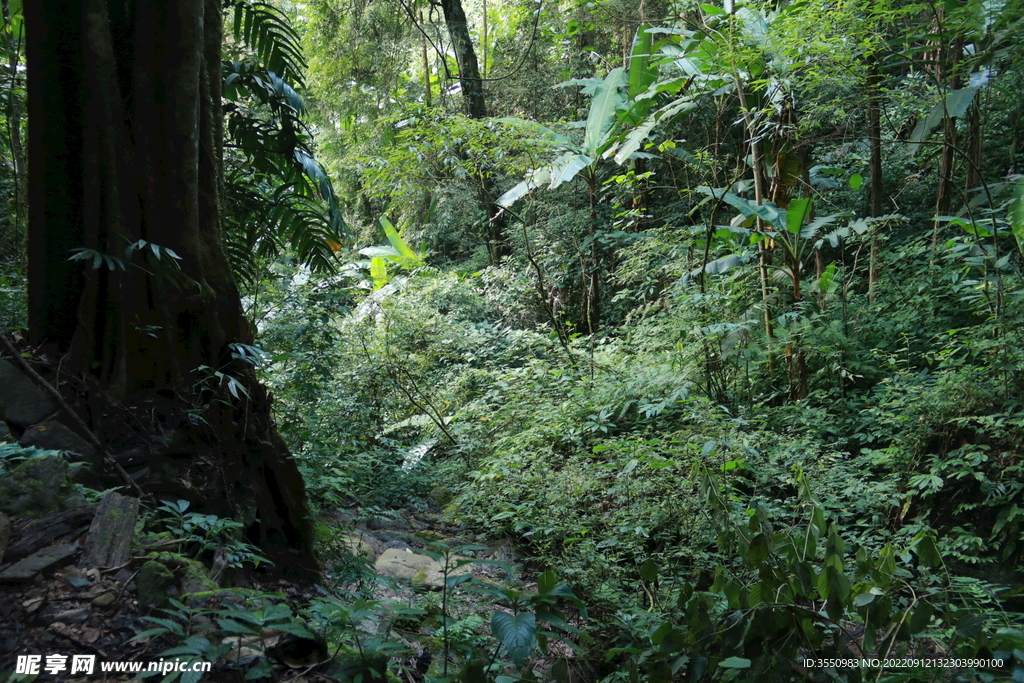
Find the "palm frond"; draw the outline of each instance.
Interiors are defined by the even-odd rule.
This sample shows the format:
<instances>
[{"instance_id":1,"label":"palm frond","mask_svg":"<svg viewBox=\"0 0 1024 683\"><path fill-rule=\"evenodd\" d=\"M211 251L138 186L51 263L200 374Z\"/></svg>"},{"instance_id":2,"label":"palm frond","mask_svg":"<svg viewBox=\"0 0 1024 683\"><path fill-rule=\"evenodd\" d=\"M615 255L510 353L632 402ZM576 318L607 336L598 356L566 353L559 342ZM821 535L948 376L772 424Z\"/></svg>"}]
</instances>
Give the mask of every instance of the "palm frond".
<instances>
[{"instance_id":1,"label":"palm frond","mask_svg":"<svg viewBox=\"0 0 1024 683\"><path fill-rule=\"evenodd\" d=\"M307 65L301 51L301 39L283 12L269 4L247 0L226 0L225 8L233 11L233 34L236 41L244 44L256 54L266 70L277 74L286 81L300 87L304 86L303 73Z\"/></svg>"}]
</instances>

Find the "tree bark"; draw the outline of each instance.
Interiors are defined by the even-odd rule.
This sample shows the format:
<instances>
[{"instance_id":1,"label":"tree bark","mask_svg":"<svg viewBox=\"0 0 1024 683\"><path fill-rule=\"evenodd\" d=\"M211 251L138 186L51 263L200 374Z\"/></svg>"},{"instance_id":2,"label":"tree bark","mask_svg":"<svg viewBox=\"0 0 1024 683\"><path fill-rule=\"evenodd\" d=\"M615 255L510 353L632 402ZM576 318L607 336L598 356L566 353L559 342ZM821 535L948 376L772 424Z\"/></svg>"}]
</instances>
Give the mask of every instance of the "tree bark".
<instances>
[{"instance_id":1,"label":"tree bark","mask_svg":"<svg viewBox=\"0 0 1024 683\"><path fill-rule=\"evenodd\" d=\"M883 197L881 143L880 92L881 76L878 68L877 57L872 57L867 84L868 101L867 106L868 132L870 155L870 207L869 212L871 217L878 217L882 215L882 201ZM875 285L878 277L879 255L879 225L876 221L871 226L869 261L868 291L869 301L874 301Z\"/></svg>"},{"instance_id":2,"label":"tree bark","mask_svg":"<svg viewBox=\"0 0 1024 683\"><path fill-rule=\"evenodd\" d=\"M446 25L456 56L459 68L458 76L467 115L471 118L478 119L486 118L488 115L479 64L469 31L468 23L461 0L441 0L441 5ZM495 203L496 195L493 183L483 178L479 193L479 200L488 218L486 236L490 263L496 264L510 252L505 235L506 223L502 209Z\"/></svg>"},{"instance_id":3,"label":"tree bark","mask_svg":"<svg viewBox=\"0 0 1024 683\"><path fill-rule=\"evenodd\" d=\"M271 422L269 398L249 367L232 357L232 343L253 343L222 243L220 213L222 193L221 6L219 0L148 1L144 0L37 0L24 6L27 32L29 138L29 322L31 339L65 354L61 366L71 374L86 378L130 407L158 401L178 408L184 425L203 422L205 430L193 429L191 471L210 470L197 503L251 519L250 534L277 562L308 572L316 569L302 479ZM110 261L68 261L73 250L83 248L110 257ZM230 380L248 396L234 399L224 390Z\"/></svg>"},{"instance_id":4,"label":"tree bark","mask_svg":"<svg viewBox=\"0 0 1024 683\"><path fill-rule=\"evenodd\" d=\"M441 5L446 24L459 67L459 81L462 91L467 114L471 118L486 118L487 113L482 81L479 70L478 62L470 35L467 18L460 0L441 0Z\"/></svg>"}]
</instances>

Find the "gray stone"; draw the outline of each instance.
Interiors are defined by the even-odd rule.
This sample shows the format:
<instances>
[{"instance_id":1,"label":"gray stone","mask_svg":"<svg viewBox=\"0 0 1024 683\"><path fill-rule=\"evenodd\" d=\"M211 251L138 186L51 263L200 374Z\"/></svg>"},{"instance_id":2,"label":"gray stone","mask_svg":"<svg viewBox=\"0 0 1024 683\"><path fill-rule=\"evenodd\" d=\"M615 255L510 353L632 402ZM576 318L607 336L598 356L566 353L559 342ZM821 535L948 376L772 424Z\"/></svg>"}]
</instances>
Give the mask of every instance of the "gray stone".
<instances>
[{"instance_id":1,"label":"gray stone","mask_svg":"<svg viewBox=\"0 0 1024 683\"><path fill-rule=\"evenodd\" d=\"M3 557L9 544L11 533L11 523L9 517L0 511L0 563L2 563Z\"/></svg>"},{"instance_id":2,"label":"gray stone","mask_svg":"<svg viewBox=\"0 0 1024 683\"><path fill-rule=\"evenodd\" d=\"M403 550L413 548L410 544L403 540L399 539L394 539L396 540L391 540L384 543L383 548L384 550L393 549Z\"/></svg>"},{"instance_id":3,"label":"gray stone","mask_svg":"<svg viewBox=\"0 0 1024 683\"><path fill-rule=\"evenodd\" d=\"M25 430L18 444L24 446L33 446L40 449L61 451L75 456L75 460L89 463L99 470L102 464L101 459L94 446L61 422L55 420L51 420L37 424L33 424Z\"/></svg>"},{"instance_id":4,"label":"gray stone","mask_svg":"<svg viewBox=\"0 0 1024 683\"><path fill-rule=\"evenodd\" d=\"M6 474L0 476L0 511L14 517L25 517L40 516L65 509L85 502L72 484L68 475L68 461L54 455L40 458L31 458Z\"/></svg>"},{"instance_id":5,"label":"gray stone","mask_svg":"<svg viewBox=\"0 0 1024 683\"><path fill-rule=\"evenodd\" d=\"M36 552L0 573L0 582L24 582L29 581L42 571L59 563L77 552L69 546L55 545Z\"/></svg>"},{"instance_id":6,"label":"gray stone","mask_svg":"<svg viewBox=\"0 0 1024 683\"><path fill-rule=\"evenodd\" d=\"M408 581L415 585L420 585L432 588L441 588L444 584L444 573L441 564L429 557L406 550L392 548L384 551L375 564L375 570L378 574ZM454 556L449 559L450 567L448 573L449 577L468 574L472 572L472 565L453 566L458 562L467 558Z\"/></svg>"},{"instance_id":7,"label":"gray stone","mask_svg":"<svg viewBox=\"0 0 1024 683\"><path fill-rule=\"evenodd\" d=\"M375 561L377 557L376 551L366 538L359 534L343 535L341 542L346 551L355 557L359 557L371 562Z\"/></svg>"},{"instance_id":8,"label":"gray stone","mask_svg":"<svg viewBox=\"0 0 1024 683\"><path fill-rule=\"evenodd\" d=\"M21 428L40 422L58 410L59 406L55 399L22 373L16 366L5 360L0 360L0 418L11 424Z\"/></svg>"}]
</instances>

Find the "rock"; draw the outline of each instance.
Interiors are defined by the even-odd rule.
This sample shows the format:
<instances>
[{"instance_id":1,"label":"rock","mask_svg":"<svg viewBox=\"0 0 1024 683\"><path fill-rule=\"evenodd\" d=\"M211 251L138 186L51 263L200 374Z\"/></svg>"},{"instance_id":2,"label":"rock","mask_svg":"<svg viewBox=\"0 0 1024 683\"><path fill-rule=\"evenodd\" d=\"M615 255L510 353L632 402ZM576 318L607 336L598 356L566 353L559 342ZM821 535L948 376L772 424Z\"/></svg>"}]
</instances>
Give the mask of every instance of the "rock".
<instances>
[{"instance_id":1,"label":"rock","mask_svg":"<svg viewBox=\"0 0 1024 683\"><path fill-rule=\"evenodd\" d=\"M60 409L54 398L22 373L16 366L5 360L0 360L0 418L17 427L24 428L42 421Z\"/></svg>"},{"instance_id":2,"label":"rock","mask_svg":"<svg viewBox=\"0 0 1024 683\"><path fill-rule=\"evenodd\" d=\"M69 464L69 478L73 483L82 485L87 488L102 490L103 486L102 480L92 465L84 462L75 462Z\"/></svg>"},{"instance_id":3,"label":"rock","mask_svg":"<svg viewBox=\"0 0 1024 683\"><path fill-rule=\"evenodd\" d=\"M0 511L0 562L1 564L9 543L11 534L11 523L9 517Z\"/></svg>"},{"instance_id":4,"label":"rock","mask_svg":"<svg viewBox=\"0 0 1024 683\"><path fill-rule=\"evenodd\" d=\"M29 581L42 571L66 559L74 554L76 550L68 546L54 545L36 552L0 573L0 582L24 582Z\"/></svg>"},{"instance_id":5,"label":"rock","mask_svg":"<svg viewBox=\"0 0 1024 683\"><path fill-rule=\"evenodd\" d=\"M363 519L363 524L367 530L408 530L411 528L408 521L401 516L387 514L389 515L370 515Z\"/></svg>"},{"instance_id":6,"label":"rock","mask_svg":"<svg viewBox=\"0 0 1024 683\"><path fill-rule=\"evenodd\" d=\"M356 534L343 536L341 541L346 550L355 557L359 557L371 562L375 561L377 557L377 553L373 547L363 536Z\"/></svg>"},{"instance_id":7,"label":"rock","mask_svg":"<svg viewBox=\"0 0 1024 683\"><path fill-rule=\"evenodd\" d=\"M54 420L51 420L32 425L25 430L18 444L23 446L51 450L62 451L69 454L73 454L73 460L87 462L97 469L101 468L102 464L101 458L93 445L61 422Z\"/></svg>"},{"instance_id":8,"label":"rock","mask_svg":"<svg viewBox=\"0 0 1024 683\"><path fill-rule=\"evenodd\" d=\"M439 486L430 490L426 497L426 501L431 508L439 510L444 508L447 504L451 502L453 498L453 494L448 488Z\"/></svg>"},{"instance_id":9,"label":"rock","mask_svg":"<svg viewBox=\"0 0 1024 683\"><path fill-rule=\"evenodd\" d=\"M23 558L46 546L51 545L60 538L70 540L79 536L86 531L96 509L96 506L80 506L59 512L34 520L22 529L17 538L8 548L8 555L13 558Z\"/></svg>"},{"instance_id":10,"label":"rock","mask_svg":"<svg viewBox=\"0 0 1024 683\"><path fill-rule=\"evenodd\" d=\"M181 561L180 567L182 590L183 594L202 593L219 590L220 586L210 578L206 567L200 562L196 560L187 559Z\"/></svg>"},{"instance_id":11,"label":"rock","mask_svg":"<svg viewBox=\"0 0 1024 683\"><path fill-rule=\"evenodd\" d=\"M432 588L441 588L444 584L444 573L441 564L429 557L406 550L392 548L384 551L375 564L375 571L381 575L409 581L415 585L420 585ZM454 556L450 560L449 577L471 573L471 563L456 567L455 563L466 558Z\"/></svg>"},{"instance_id":12,"label":"rock","mask_svg":"<svg viewBox=\"0 0 1024 683\"><path fill-rule=\"evenodd\" d=\"M40 516L85 503L84 499L71 482L68 476L68 462L62 458L54 456L28 459L4 476L0 477L0 511L15 517L27 517Z\"/></svg>"},{"instance_id":13,"label":"rock","mask_svg":"<svg viewBox=\"0 0 1024 683\"><path fill-rule=\"evenodd\" d=\"M135 579L138 593L139 605L150 609L163 607L169 604L169 598L178 596L176 583L173 573L159 561L151 560L142 565Z\"/></svg>"},{"instance_id":14,"label":"rock","mask_svg":"<svg viewBox=\"0 0 1024 683\"><path fill-rule=\"evenodd\" d=\"M110 592L103 593L91 600L91 604L98 609L106 609L112 606L115 602L117 598L117 593L112 591Z\"/></svg>"},{"instance_id":15,"label":"rock","mask_svg":"<svg viewBox=\"0 0 1024 683\"><path fill-rule=\"evenodd\" d=\"M0 419L0 443L7 442L11 442L16 441L7 424L7 423Z\"/></svg>"},{"instance_id":16,"label":"rock","mask_svg":"<svg viewBox=\"0 0 1024 683\"><path fill-rule=\"evenodd\" d=\"M390 540L384 543L383 548L384 551L391 549L404 550L413 548L410 544L403 540L399 539L393 539L395 540Z\"/></svg>"}]
</instances>

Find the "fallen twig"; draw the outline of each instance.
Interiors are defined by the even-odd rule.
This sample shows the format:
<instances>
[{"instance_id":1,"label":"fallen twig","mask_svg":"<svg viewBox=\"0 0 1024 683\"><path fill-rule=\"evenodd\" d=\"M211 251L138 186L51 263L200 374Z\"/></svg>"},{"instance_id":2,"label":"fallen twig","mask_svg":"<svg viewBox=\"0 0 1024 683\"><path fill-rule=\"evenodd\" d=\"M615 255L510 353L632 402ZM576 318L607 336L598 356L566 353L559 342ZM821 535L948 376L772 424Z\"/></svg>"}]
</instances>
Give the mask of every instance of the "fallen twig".
<instances>
[{"instance_id":1,"label":"fallen twig","mask_svg":"<svg viewBox=\"0 0 1024 683\"><path fill-rule=\"evenodd\" d=\"M80 429L84 432L91 444L99 450L105 464L114 470L124 482L128 486L134 490L140 499L148 497L137 484L113 458L109 450L98 438L66 401L57 389L51 385L28 364L7 337L7 331L0 329L0 341L16 363L29 378L53 397Z\"/></svg>"}]
</instances>

